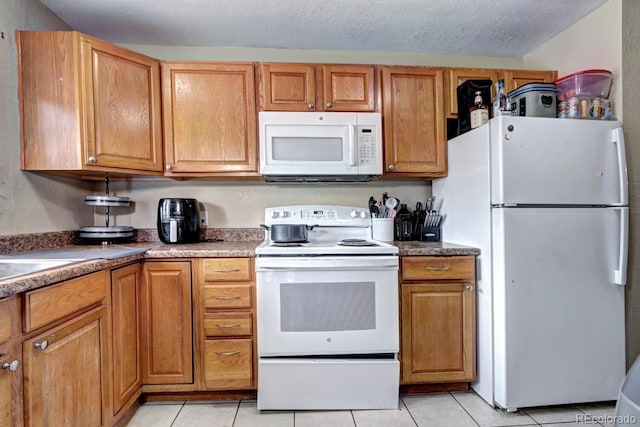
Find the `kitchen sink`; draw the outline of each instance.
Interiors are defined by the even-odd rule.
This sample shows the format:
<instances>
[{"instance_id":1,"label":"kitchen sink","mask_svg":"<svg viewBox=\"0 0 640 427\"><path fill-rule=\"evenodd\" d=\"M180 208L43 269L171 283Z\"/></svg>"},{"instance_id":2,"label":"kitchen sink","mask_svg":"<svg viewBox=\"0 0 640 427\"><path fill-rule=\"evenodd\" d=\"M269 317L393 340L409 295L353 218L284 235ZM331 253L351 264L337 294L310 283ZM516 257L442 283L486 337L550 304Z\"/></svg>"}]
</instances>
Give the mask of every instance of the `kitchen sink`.
<instances>
[{"instance_id":1,"label":"kitchen sink","mask_svg":"<svg viewBox=\"0 0 640 427\"><path fill-rule=\"evenodd\" d=\"M4 280L22 275L34 273L75 263L85 261L85 259L17 259L13 258L9 259L5 258L0 260L0 280Z\"/></svg>"}]
</instances>

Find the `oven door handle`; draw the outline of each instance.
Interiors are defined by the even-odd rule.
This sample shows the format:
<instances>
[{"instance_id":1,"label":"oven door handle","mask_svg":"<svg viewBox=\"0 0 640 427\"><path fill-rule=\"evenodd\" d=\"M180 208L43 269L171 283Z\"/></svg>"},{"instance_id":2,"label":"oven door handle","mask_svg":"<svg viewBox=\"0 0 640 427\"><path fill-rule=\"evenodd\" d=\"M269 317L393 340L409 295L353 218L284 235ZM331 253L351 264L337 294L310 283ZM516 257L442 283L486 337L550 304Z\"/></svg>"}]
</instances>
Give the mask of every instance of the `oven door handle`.
<instances>
[{"instance_id":1,"label":"oven door handle","mask_svg":"<svg viewBox=\"0 0 640 427\"><path fill-rule=\"evenodd\" d=\"M259 258L256 263L256 271L289 271L312 270L363 270L367 271L378 270L398 270L398 256L373 256L371 257L347 257L315 258L295 257L291 258L275 257L269 257Z\"/></svg>"},{"instance_id":2,"label":"oven door handle","mask_svg":"<svg viewBox=\"0 0 640 427\"><path fill-rule=\"evenodd\" d=\"M297 266L267 267L261 267L256 270L259 271L289 271L312 270L320 270L339 271L343 270L349 271L364 270L369 271L376 270L398 270L398 265L383 265L363 267L331 266Z\"/></svg>"}]
</instances>

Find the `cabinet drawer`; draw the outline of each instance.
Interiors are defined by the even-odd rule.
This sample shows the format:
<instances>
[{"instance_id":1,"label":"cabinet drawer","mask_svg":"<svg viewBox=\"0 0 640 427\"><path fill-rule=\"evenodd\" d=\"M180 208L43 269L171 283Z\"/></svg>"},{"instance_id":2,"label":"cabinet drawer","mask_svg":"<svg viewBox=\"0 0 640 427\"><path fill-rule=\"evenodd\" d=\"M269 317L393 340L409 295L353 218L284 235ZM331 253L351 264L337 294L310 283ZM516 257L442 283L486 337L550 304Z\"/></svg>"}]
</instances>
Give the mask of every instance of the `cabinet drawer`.
<instances>
[{"instance_id":1,"label":"cabinet drawer","mask_svg":"<svg viewBox=\"0 0 640 427\"><path fill-rule=\"evenodd\" d=\"M439 279L443 280L456 279L474 279L475 275L475 257L471 256L455 256L449 257L433 256L404 257L401 259L403 280L430 280Z\"/></svg>"},{"instance_id":2,"label":"cabinet drawer","mask_svg":"<svg viewBox=\"0 0 640 427\"><path fill-rule=\"evenodd\" d=\"M204 330L206 336L233 336L252 335L252 318L251 313L235 313L231 314L217 313L206 313L204 319Z\"/></svg>"},{"instance_id":3,"label":"cabinet drawer","mask_svg":"<svg viewBox=\"0 0 640 427\"><path fill-rule=\"evenodd\" d=\"M229 308L250 308L252 304L252 300L251 295L252 285L250 284L226 285L204 285L204 307L212 309Z\"/></svg>"},{"instance_id":4,"label":"cabinet drawer","mask_svg":"<svg viewBox=\"0 0 640 427\"><path fill-rule=\"evenodd\" d=\"M207 282L218 281L249 281L252 277L251 258L216 258L214 259L206 259L201 261L201 272L203 281Z\"/></svg>"},{"instance_id":5,"label":"cabinet drawer","mask_svg":"<svg viewBox=\"0 0 640 427\"><path fill-rule=\"evenodd\" d=\"M90 275L66 281L59 284L25 293L24 331L29 332L57 320L105 300L106 296L107 272L101 271Z\"/></svg>"},{"instance_id":6,"label":"cabinet drawer","mask_svg":"<svg viewBox=\"0 0 640 427\"><path fill-rule=\"evenodd\" d=\"M232 340L209 340L205 341L205 384L207 389L244 389L252 387L253 368L253 347L251 339L236 339Z\"/></svg>"}]
</instances>

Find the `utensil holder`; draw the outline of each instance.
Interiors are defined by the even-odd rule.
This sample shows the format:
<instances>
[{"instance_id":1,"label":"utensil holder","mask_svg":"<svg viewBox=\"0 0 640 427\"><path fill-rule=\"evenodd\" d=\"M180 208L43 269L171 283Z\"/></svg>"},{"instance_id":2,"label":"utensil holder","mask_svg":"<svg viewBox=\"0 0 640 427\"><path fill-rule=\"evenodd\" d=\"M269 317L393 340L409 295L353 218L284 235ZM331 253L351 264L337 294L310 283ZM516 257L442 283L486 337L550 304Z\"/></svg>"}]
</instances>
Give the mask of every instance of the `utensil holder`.
<instances>
[{"instance_id":1,"label":"utensil holder","mask_svg":"<svg viewBox=\"0 0 640 427\"><path fill-rule=\"evenodd\" d=\"M441 239L441 227L422 227L420 234L420 240L428 242L439 242Z\"/></svg>"},{"instance_id":2,"label":"utensil holder","mask_svg":"<svg viewBox=\"0 0 640 427\"><path fill-rule=\"evenodd\" d=\"M394 218L372 218L372 239L381 241L390 242L394 241Z\"/></svg>"}]
</instances>

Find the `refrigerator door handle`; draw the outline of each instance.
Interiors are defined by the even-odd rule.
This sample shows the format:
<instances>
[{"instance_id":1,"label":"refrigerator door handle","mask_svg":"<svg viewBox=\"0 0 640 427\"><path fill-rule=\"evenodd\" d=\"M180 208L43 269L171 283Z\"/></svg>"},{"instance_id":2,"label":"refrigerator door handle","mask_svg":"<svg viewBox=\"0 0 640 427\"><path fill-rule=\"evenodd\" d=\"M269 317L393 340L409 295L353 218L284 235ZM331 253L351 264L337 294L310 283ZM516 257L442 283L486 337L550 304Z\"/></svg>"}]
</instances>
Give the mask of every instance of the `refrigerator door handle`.
<instances>
[{"instance_id":1,"label":"refrigerator door handle","mask_svg":"<svg viewBox=\"0 0 640 427\"><path fill-rule=\"evenodd\" d=\"M626 285L627 278L628 256L628 246L629 224L629 211L627 207L615 208L620 210L620 237L619 258L617 268L614 272L614 283L622 286Z\"/></svg>"},{"instance_id":2,"label":"refrigerator door handle","mask_svg":"<svg viewBox=\"0 0 640 427\"><path fill-rule=\"evenodd\" d=\"M620 205L628 205L628 187L627 168L626 151L624 135L622 127L619 127L612 130L612 142L616 143L617 152L620 198Z\"/></svg>"}]
</instances>

